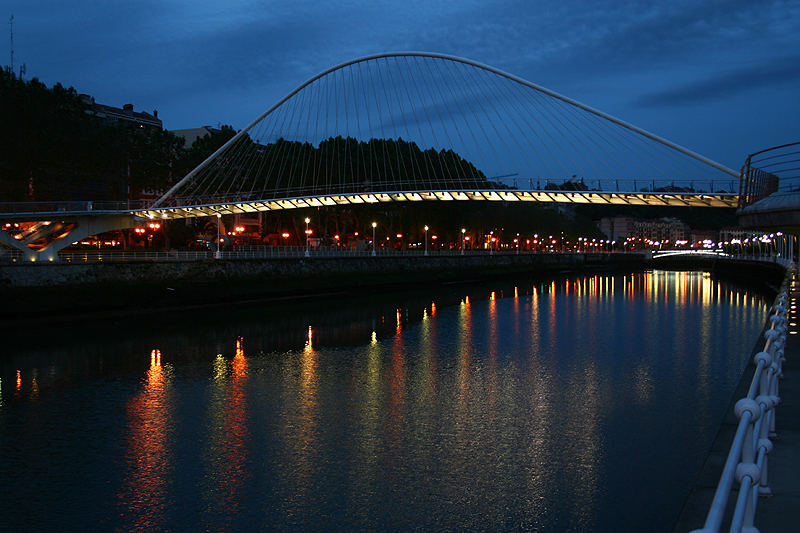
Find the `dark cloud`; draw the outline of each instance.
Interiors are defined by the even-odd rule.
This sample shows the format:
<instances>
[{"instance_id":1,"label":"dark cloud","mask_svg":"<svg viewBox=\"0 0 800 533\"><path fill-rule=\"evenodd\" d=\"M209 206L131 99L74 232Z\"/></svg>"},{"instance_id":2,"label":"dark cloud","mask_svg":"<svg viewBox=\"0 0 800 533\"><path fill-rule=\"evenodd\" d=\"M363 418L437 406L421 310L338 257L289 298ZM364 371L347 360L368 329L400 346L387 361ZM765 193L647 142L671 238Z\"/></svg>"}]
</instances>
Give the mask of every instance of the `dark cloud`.
<instances>
[{"instance_id":1,"label":"dark cloud","mask_svg":"<svg viewBox=\"0 0 800 533\"><path fill-rule=\"evenodd\" d=\"M796 55L778 59L767 63L754 65L731 71L721 72L709 78L683 85L669 90L653 93L640 99L637 104L644 106L659 107L701 103L710 100L717 100L756 89L773 87L779 84L790 83L800 81L800 55Z\"/></svg>"},{"instance_id":2,"label":"dark cloud","mask_svg":"<svg viewBox=\"0 0 800 533\"><path fill-rule=\"evenodd\" d=\"M562 0L558 2L525 0L406 0L402 1L346 0L325 3L314 0L137 0L11 0L9 11L16 15L16 63L27 62L29 77L36 76L48 83L62 82L110 104L134 103L137 108L158 109L169 129L221 122L241 128L309 77L343 61L383 51L416 50L443 52L484 62L635 122L646 111L685 98L689 100L710 94L729 95L736 91L759 99L766 80L794 79L790 66L773 61L773 56L800 57L800 3L796 0L672 0L666 3L641 0ZM7 40L0 40L0 58L7 57ZM762 69L743 65L768 65Z\"/></svg>"}]
</instances>

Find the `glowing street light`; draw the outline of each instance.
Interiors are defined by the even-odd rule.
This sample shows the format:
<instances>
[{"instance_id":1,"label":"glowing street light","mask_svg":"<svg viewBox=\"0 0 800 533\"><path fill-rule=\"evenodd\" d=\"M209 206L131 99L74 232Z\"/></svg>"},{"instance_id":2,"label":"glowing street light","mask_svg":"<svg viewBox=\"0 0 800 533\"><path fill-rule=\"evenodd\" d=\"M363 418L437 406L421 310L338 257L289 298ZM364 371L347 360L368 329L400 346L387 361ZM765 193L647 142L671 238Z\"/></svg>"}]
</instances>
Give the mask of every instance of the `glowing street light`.
<instances>
[{"instance_id":1,"label":"glowing street light","mask_svg":"<svg viewBox=\"0 0 800 533\"><path fill-rule=\"evenodd\" d=\"M424 227L425 235L425 248L424 255L427 256L428 254L428 234L429 226L425 225Z\"/></svg>"},{"instance_id":2,"label":"glowing street light","mask_svg":"<svg viewBox=\"0 0 800 533\"><path fill-rule=\"evenodd\" d=\"M465 251L465 235L466 229L462 227L461 232L462 237L461 242L461 255L464 255Z\"/></svg>"},{"instance_id":3,"label":"glowing street light","mask_svg":"<svg viewBox=\"0 0 800 533\"><path fill-rule=\"evenodd\" d=\"M215 259L221 259L220 244L221 240L220 235L221 215L222 214L218 213L216 215L218 220L217 225L217 235L216 246Z\"/></svg>"},{"instance_id":4,"label":"glowing street light","mask_svg":"<svg viewBox=\"0 0 800 533\"><path fill-rule=\"evenodd\" d=\"M306 228L305 232L306 236L306 245L305 254L303 254L307 257L310 255L309 250L309 238L310 232L309 228L310 218L307 217L305 218Z\"/></svg>"},{"instance_id":5,"label":"glowing street light","mask_svg":"<svg viewBox=\"0 0 800 533\"><path fill-rule=\"evenodd\" d=\"M371 255L374 256L376 255L376 237L375 235L377 223L373 221L371 225L372 227L372 251Z\"/></svg>"}]
</instances>

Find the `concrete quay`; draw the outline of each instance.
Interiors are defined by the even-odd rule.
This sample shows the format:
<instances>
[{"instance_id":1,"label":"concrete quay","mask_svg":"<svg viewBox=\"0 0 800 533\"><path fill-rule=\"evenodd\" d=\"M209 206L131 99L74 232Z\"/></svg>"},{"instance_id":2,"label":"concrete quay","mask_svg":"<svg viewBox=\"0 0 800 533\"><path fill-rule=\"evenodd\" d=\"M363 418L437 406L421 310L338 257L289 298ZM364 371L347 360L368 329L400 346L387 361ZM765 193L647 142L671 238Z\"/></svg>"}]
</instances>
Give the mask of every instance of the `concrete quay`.
<instances>
[{"instance_id":1,"label":"concrete quay","mask_svg":"<svg viewBox=\"0 0 800 533\"><path fill-rule=\"evenodd\" d=\"M754 526L762 533L780 533L800 530L800 415L800 318L798 311L800 304L800 277L796 271L787 275L789 333L785 349L785 361L783 365L783 378L780 383L780 402L776 409L776 437L771 439L774 446L768 457L768 472L771 495L759 498L755 514ZM754 365L749 365L732 399L731 405L692 491L675 526L674 531L683 533L702 529L739 421L733 412L735 402L746 395L754 373ZM723 530L727 531L738 491L735 486L728 498ZM765 341L761 336L753 353L760 351Z\"/></svg>"}]
</instances>

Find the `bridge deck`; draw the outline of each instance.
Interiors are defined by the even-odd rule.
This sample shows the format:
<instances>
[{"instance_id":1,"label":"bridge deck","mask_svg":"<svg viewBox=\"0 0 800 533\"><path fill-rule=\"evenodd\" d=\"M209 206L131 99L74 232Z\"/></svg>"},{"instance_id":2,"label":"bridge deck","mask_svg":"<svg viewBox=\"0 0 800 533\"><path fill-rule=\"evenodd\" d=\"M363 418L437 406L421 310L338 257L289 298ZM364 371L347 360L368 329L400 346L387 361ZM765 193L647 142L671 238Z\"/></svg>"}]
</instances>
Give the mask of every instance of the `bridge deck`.
<instances>
[{"instance_id":1,"label":"bridge deck","mask_svg":"<svg viewBox=\"0 0 800 533\"><path fill-rule=\"evenodd\" d=\"M490 201L575 204L693 207L713 207L736 208L739 196L734 193L674 193L632 192L509 190L444 190L440 191L405 191L370 193L358 193L334 195L318 195L281 199L250 201L221 202L195 206L163 207L135 211L134 214L151 218L181 218L291 209L326 206L429 201Z\"/></svg>"},{"instance_id":2,"label":"bridge deck","mask_svg":"<svg viewBox=\"0 0 800 533\"><path fill-rule=\"evenodd\" d=\"M167 206L152 208L142 205L134 207L120 203L115 210L109 206L99 209L90 202L76 202L50 203L45 206L37 203L12 203L0 204L0 221L47 220L61 220L82 216L94 216L128 214L150 218L172 219L282 210L326 206L428 201L484 201L612 205L736 208L739 195L735 193L683 192L636 192L525 190L505 190L491 189L485 190L395 191L389 192L370 192L327 195L313 195L261 200L241 200L225 199L200 205Z\"/></svg>"}]
</instances>

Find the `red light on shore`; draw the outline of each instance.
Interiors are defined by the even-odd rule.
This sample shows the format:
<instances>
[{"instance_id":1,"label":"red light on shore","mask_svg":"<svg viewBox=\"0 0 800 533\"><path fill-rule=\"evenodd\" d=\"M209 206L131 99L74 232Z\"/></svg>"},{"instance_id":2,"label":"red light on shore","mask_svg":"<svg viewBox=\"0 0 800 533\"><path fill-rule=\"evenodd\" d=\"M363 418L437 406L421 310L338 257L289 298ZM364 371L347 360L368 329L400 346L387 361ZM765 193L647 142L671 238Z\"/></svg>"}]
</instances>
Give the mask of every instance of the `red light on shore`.
<instances>
[{"instance_id":1,"label":"red light on shore","mask_svg":"<svg viewBox=\"0 0 800 533\"><path fill-rule=\"evenodd\" d=\"M465 236L464 239L465 241L469 241L470 239L470 237L469 236Z\"/></svg>"},{"instance_id":2,"label":"red light on shore","mask_svg":"<svg viewBox=\"0 0 800 533\"><path fill-rule=\"evenodd\" d=\"M434 240L438 239L438 236L437 235L433 235L432 234L431 239Z\"/></svg>"},{"instance_id":3,"label":"red light on shore","mask_svg":"<svg viewBox=\"0 0 800 533\"><path fill-rule=\"evenodd\" d=\"M334 239L338 241L339 239L340 241L340 237L337 233L335 236L334 234Z\"/></svg>"},{"instance_id":4,"label":"red light on shore","mask_svg":"<svg viewBox=\"0 0 800 533\"><path fill-rule=\"evenodd\" d=\"M309 235L313 234L313 230L309 229L308 229L303 232L307 235Z\"/></svg>"},{"instance_id":5,"label":"red light on shore","mask_svg":"<svg viewBox=\"0 0 800 533\"><path fill-rule=\"evenodd\" d=\"M285 238L289 238L290 236L291 235L287 232L283 232L285 233L282 233L282 237Z\"/></svg>"},{"instance_id":6,"label":"red light on shore","mask_svg":"<svg viewBox=\"0 0 800 533\"><path fill-rule=\"evenodd\" d=\"M399 239L401 239L403 235L399 233L395 235L397 236L396 237Z\"/></svg>"}]
</instances>

